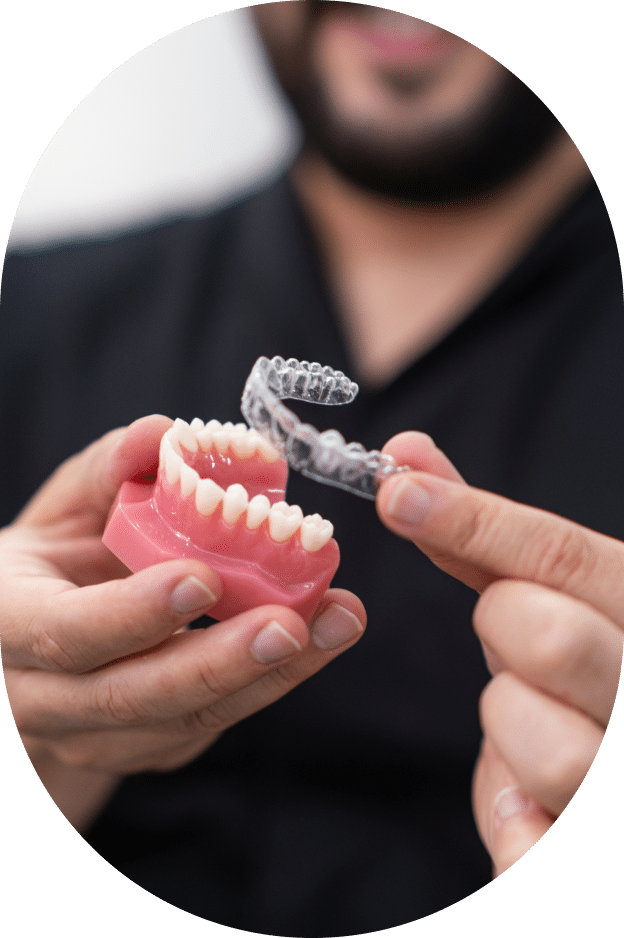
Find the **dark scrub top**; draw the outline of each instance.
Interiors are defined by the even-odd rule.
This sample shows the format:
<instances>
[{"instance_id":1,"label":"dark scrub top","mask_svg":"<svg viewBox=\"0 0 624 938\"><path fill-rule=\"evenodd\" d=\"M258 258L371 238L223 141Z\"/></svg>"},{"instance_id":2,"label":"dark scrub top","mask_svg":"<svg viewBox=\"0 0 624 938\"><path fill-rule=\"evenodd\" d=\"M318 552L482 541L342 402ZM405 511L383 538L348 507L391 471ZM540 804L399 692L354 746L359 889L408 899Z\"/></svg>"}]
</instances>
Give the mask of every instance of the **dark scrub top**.
<instances>
[{"instance_id":1,"label":"dark scrub top","mask_svg":"<svg viewBox=\"0 0 624 938\"><path fill-rule=\"evenodd\" d=\"M404 923L434 912L473 892L489 880L490 866L471 817L470 781L480 739L476 702L488 677L470 619L477 594L435 569L415 548L387 532L377 520L373 504L291 473L287 499L332 520L343 559L333 584L356 591L368 610L369 628L361 643L281 701L230 730L206 753L178 772L141 774L125 780L86 837L93 847L132 880L176 906L216 922L252 931L310 938L367 932ZM111 428L153 411L190 419L240 420L239 401L246 376L257 356L278 354L328 364L354 375L308 227L287 180L212 216L176 220L118 238L14 255L5 266L0 352L0 499L5 523L60 461ZM362 393L345 408L294 405L302 419L375 449L400 430L413 428L429 432L471 484L556 512L623 539L624 393L622 291L614 239L601 198L593 185L579 196L500 285L456 328L385 387Z\"/></svg>"}]
</instances>

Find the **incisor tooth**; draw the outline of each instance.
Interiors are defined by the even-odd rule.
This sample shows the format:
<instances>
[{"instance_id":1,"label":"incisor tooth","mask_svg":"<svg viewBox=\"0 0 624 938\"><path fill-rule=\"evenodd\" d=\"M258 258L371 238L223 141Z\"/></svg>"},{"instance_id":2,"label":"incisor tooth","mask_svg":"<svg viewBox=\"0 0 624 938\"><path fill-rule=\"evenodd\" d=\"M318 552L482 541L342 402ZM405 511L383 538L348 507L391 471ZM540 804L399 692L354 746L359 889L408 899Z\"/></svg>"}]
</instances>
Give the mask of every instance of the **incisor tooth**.
<instances>
[{"instance_id":1,"label":"incisor tooth","mask_svg":"<svg viewBox=\"0 0 624 938\"><path fill-rule=\"evenodd\" d=\"M271 504L267 496L262 494L258 494L251 499L247 511L247 517L246 521L247 527L251 530L256 530L269 515Z\"/></svg>"},{"instance_id":2,"label":"incisor tooth","mask_svg":"<svg viewBox=\"0 0 624 938\"><path fill-rule=\"evenodd\" d=\"M186 498L195 492L199 481L199 476L196 470L182 462L180 466L180 484L182 497Z\"/></svg>"},{"instance_id":3,"label":"incisor tooth","mask_svg":"<svg viewBox=\"0 0 624 938\"><path fill-rule=\"evenodd\" d=\"M207 478L199 480L196 491L196 506L199 513L205 516L212 514L220 503L225 494L224 490L212 479Z\"/></svg>"},{"instance_id":4,"label":"incisor tooth","mask_svg":"<svg viewBox=\"0 0 624 938\"><path fill-rule=\"evenodd\" d=\"M178 417L174 422L173 429L175 434L182 445L189 451L194 453L198 451L198 446L195 435L195 434L187 422Z\"/></svg>"},{"instance_id":5,"label":"incisor tooth","mask_svg":"<svg viewBox=\"0 0 624 938\"><path fill-rule=\"evenodd\" d=\"M232 484L227 488L223 501L223 520L229 524L234 524L247 508L248 502L248 498L245 488L239 484Z\"/></svg>"}]
</instances>

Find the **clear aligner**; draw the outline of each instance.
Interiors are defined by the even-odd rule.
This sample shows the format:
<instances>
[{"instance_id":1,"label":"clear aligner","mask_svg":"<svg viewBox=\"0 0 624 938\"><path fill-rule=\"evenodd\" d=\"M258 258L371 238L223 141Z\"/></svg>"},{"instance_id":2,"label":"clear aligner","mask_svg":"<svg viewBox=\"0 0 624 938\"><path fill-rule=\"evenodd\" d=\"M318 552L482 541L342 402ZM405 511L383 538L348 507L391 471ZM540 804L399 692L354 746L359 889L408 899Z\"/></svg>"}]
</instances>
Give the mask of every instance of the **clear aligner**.
<instances>
[{"instance_id":1,"label":"clear aligner","mask_svg":"<svg viewBox=\"0 0 624 938\"><path fill-rule=\"evenodd\" d=\"M263 356L257 360L246 382L241 403L241 411L248 424L268 439L293 469L316 481L338 487L365 498L374 500L381 481L389 475L410 467L397 467L393 458L378 451L368 451L359 443L347 443L337 430L329 430L321 433L309 424L303 424L280 400L291 399L330 405L346 404L353 401L359 390L358 385L339 371L334 371L331 367L292 358L285 360L279 356L269 359Z\"/></svg>"}]
</instances>

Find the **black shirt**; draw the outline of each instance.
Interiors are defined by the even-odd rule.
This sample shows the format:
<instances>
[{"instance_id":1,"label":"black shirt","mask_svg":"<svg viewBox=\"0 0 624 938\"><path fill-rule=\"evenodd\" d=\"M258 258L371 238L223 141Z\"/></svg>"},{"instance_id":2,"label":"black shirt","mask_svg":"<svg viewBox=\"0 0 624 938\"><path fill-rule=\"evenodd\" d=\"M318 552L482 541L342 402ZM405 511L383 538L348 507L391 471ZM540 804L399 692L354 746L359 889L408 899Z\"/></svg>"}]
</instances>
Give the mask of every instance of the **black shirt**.
<instances>
[{"instance_id":1,"label":"black shirt","mask_svg":"<svg viewBox=\"0 0 624 938\"><path fill-rule=\"evenodd\" d=\"M130 777L119 788L87 836L93 847L133 881L173 904L212 921L252 931L311 938L371 931L412 921L457 901L488 881L490 865L471 816L470 781L480 739L476 702L488 677L470 621L476 594L437 570L413 548L381 527L371 503L291 474L287 499L333 520L343 560L333 583L356 591L368 609L369 627L361 643L284 699L227 732L214 747L182 770ZM59 461L108 430L150 412L238 421L240 396L246 376L258 355L304 358L354 374L308 227L287 180L269 190L208 217L183 219L113 239L14 255L5 266L0 354L0 421L5 446L0 449L0 520L6 524ZM298 416L322 429L336 427L349 439L377 449L394 433L411 428L429 432L470 483L561 514L624 540L624 501L621 496L624 412L622 291L615 242L601 198L593 185L578 197L515 268L462 323L382 389L362 392L353 404L336 410L297 404Z\"/></svg>"}]
</instances>

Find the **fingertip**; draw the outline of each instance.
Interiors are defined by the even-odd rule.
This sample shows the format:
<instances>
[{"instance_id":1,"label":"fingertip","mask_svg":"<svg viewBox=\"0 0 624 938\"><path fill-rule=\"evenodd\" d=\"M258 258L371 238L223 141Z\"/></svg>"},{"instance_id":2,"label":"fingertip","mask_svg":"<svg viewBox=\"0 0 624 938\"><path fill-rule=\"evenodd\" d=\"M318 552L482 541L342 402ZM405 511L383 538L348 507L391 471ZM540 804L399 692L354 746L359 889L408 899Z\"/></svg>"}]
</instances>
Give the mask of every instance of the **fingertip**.
<instances>
[{"instance_id":1,"label":"fingertip","mask_svg":"<svg viewBox=\"0 0 624 938\"><path fill-rule=\"evenodd\" d=\"M449 459L437 446L431 436L421 431L403 431L390 439L381 450L383 454L391 455L398 466L406 466L453 481L463 482L464 479Z\"/></svg>"},{"instance_id":2,"label":"fingertip","mask_svg":"<svg viewBox=\"0 0 624 938\"><path fill-rule=\"evenodd\" d=\"M315 619L327 608L333 604L339 605L348 611L358 619L363 629L365 629L367 624L367 614L364 606L361 600L353 592L340 588L332 588L326 592L319 605L315 611L313 619Z\"/></svg>"},{"instance_id":3,"label":"fingertip","mask_svg":"<svg viewBox=\"0 0 624 938\"><path fill-rule=\"evenodd\" d=\"M127 578L131 588L136 588L147 597L150 602L165 606L170 614L187 618L193 613L208 612L220 599L222 592L222 583L217 573L208 566L197 561L173 560L154 565L134 574Z\"/></svg>"},{"instance_id":4,"label":"fingertip","mask_svg":"<svg viewBox=\"0 0 624 938\"><path fill-rule=\"evenodd\" d=\"M383 524L396 533L409 538L413 533L411 529L419 526L425 519L432 505L431 495L427 488L419 484L421 474L417 472L401 472L388 477L382 484L376 500L377 513Z\"/></svg>"},{"instance_id":5,"label":"fingertip","mask_svg":"<svg viewBox=\"0 0 624 938\"><path fill-rule=\"evenodd\" d=\"M108 466L109 474L117 487L124 481L139 481L157 473L159 446L163 435L174 422L164 415L155 414L139 418L124 428L114 431L118 436L109 455Z\"/></svg>"},{"instance_id":6,"label":"fingertip","mask_svg":"<svg viewBox=\"0 0 624 938\"><path fill-rule=\"evenodd\" d=\"M421 431L408 430L396 434L386 442L382 449L382 453L391 455L395 458L402 455L407 459L411 453L417 453L422 450L423 452L437 449L436 445L431 436Z\"/></svg>"}]
</instances>

